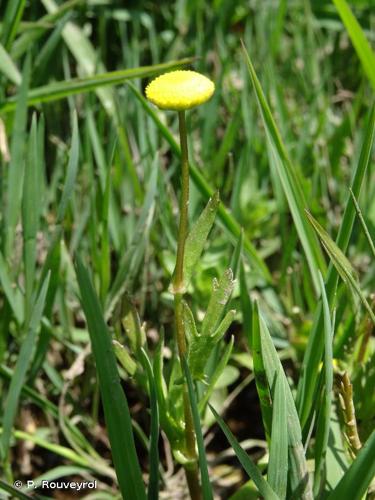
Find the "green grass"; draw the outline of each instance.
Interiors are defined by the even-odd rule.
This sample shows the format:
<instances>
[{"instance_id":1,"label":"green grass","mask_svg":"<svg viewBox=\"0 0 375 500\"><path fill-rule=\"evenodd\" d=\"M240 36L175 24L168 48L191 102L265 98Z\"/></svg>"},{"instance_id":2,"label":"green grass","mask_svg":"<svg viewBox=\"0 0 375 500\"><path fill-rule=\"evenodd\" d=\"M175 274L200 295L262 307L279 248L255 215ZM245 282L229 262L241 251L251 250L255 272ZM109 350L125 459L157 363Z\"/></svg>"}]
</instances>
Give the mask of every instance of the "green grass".
<instances>
[{"instance_id":1,"label":"green grass","mask_svg":"<svg viewBox=\"0 0 375 500\"><path fill-rule=\"evenodd\" d=\"M244 1L131 3L71 0L32 2L10 0L0 5L0 498L53 498L50 490L15 489L14 480L97 481L96 497L86 488L84 498L174 498L187 488L180 469L195 479L203 498L234 498L373 498L375 457L374 340L374 259L375 209L374 138L375 132L373 7L371 1ZM187 335L187 357L178 362L171 282L176 261L181 173L177 113L158 110L143 96L146 83L157 74L181 67L198 70L215 81L216 91L211 101L186 113L190 162L189 232L184 260L185 292L181 312ZM346 371L352 386L349 411L340 405L337 380ZM197 459L185 449L184 420L190 415L197 442ZM354 425L362 447L354 450L349 434ZM347 425L352 403L356 418Z\"/></svg>"}]
</instances>

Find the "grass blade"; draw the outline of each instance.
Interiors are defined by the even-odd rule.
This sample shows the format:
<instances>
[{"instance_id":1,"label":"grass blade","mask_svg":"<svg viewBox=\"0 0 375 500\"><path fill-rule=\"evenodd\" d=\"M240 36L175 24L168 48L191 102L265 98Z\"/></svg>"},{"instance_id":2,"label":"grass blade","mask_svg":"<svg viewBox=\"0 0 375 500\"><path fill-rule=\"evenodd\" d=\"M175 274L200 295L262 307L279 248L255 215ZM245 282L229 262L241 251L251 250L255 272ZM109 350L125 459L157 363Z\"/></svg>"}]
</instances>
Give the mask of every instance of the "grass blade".
<instances>
[{"instance_id":1,"label":"grass blade","mask_svg":"<svg viewBox=\"0 0 375 500\"><path fill-rule=\"evenodd\" d=\"M287 428L289 449L290 469L290 483L293 495L299 498L308 500L313 499L305 454L303 449L301 428L292 393L288 384L284 371L265 322L259 313L259 323L261 343L261 351L265 370L269 387L272 387L277 376L281 376L284 381L287 416Z\"/></svg>"},{"instance_id":2,"label":"grass blade","mask_svg":"<svg viewBox=\"0 0 375 500\"><path fill-rule=\"evenodd\" d=\"M13 288L12 283L7 270L7 266L4 257L0 251L0 283L11 308L18 323L20 326L23 322L24 318L24 313L22 301L22 296L19 290Z\"/></svg>"},{"instance_id":3,"label":"grass blade","mask_svg":"<svg viewBox=\"0 0 375 500\"><path fill-rule=\"evenodd\" d=\"M201 477L201 484L203 499L206 500L213 500L213 494L210 480L208 470L205 449L198 407L194 390L193 383L189 368L185 356L182 361L184 371L187 382L190 403L193 419L198 449L198 458Z\"/></svg>"},{"instance_id":4,"label":"grass blade","mask_svg":"<svg viewBox=\"0 0 375 500\"><path fill-rule=\"evenodd\" d=\"M31 64L30 56L28 55L25 62L22 75L22 81L19 92L16 109L13 127L11 147L11 158L8 172L8 192L7 199L8 201L5 212L5 227L7 228L5 254L6 259L10 254L14 237L16 224L20 213L23 181L24 169L24 160L25 134L27 119L27 107L26 102L29 83Z\"/></svg>"},{"instance_id":5,"label":"grass blade","mask_svg":"<svg viewBox=\"0 0 375 500\"><path fill-rule=\"evenodd\" d=\"M375 90L375 55L361 27L352 12L348 4L345 0L333 0L334 3L345 26L360 60L374 90Z\"/></svg>"},{"instance_id":6,"label":"grass blade","mask_svg":"<svg viewBox=\"0 0 375 500\"><path fill-rule=\"evenodd\" d=\"M0 44L0 71L16 85L20 85L22 78L20 73L17 67L9 55L4 48L2 44Z\"/></svg>"},{"instance_id":7,"label":"grass blade","mask_svg":"<svg viewBox=\"0 0 375 500\"><path fill-rule=\"evenodd\" d=\"M349 189L357 214L368 242L370 248L375 259L375 246L368 229L361 211L359 204L354 195L352 189Z\"/></svg>"},{"instance_id":8,"label":"grass blade","mask_svg":"<svg viewBox=\"0 0 375 500\"><path fill-rule=\"evenodd\" d=\"M285 382L278 372L276 378L273 399L272 431L271 436L267 478L270 485L280 499L285 499L287 490L288 462L288 436L286 432L287 426L286 397Z\"/></svg>"},{"instance_id":9,"label":"grass blade","mask_svg":"<svg viewBox=\"0 0 375 500\"><path fill-rule=\"evenodd\" d=\"M309 337L304 359L302 374L299 381L297 395L297 404L302 426L306 425L314 400L314 393L317 381L319 364L322 356L324 345L324 339L321 333L323 330L323 310L319 302L315 315L313 327ZM370 162L371 154L375 133L375 105L373 105L370 111L368 119L365 128L365 134L358 163L353 174L351 186L354 195L358 200L360 195L362 186L368 166ZM345 253L348 246L355 218L355 207L349 194L336 242L337 246ZM338 273L335 267L331 264L328 270L328 275L326 281L326 288L327 298L330 306L332 306L335 296L338 280Z\"/></svg>"},{"instance_id":10,"label":"grass blade","mask_svg":"<svg viewBox=\"0 0 375 500\"><path fill-rule=\"evenodd\" d=\"M272 426L272 403L270 391L263 360L259 316L259 308L257 302L253 306L252 323L252 334L251 343L249 340L249 345L253 358L253 368L255 377L256 387L260 403L262 418L267 441L270 439Z\"/></svg>"},{"instance_id":11,"label":"grass blade","mask_svg":"<svg viewBox=\"0 0 375 500\"><path fill-rule=\"evenodd\" d=\"M281 136L274 119L248 54L243 44L243 50L249 73L256 96L266 133L267 140L274 159L274 163L281 181L297 231L306 256L315 289L318 295L319 285L318 270L325 271L325 263L315 235L307 223L304 216L304 210L307 205L299 176L294 166L289 159L287 151L282 141Z\"/></svg>"},{"instance_id":12,"label":"grass blade","mask_svg":"<svg viewBox=\"0 0 375 500\"><path fill-rule=\"evenodd\" d=\"M8 51L11 46L14 38L17 32L22 16L24 10L26 5L26 0L9 0L7 4L6 10L3 18L2 33L2 43Z\"/></svg>"},{"instance_id":13,"label":"grass blade","mask_svg":"<svg viewBox=\"0 0 375 500\"><path fill-rule=\"evenodd\" d=\"M65 81L51 83L44 86L35 88L30 90L27 95L27 105L32 106L43 103L64 99L70 96L91 91L107 90L103 87L113 86L123 84L127 79L148 77L154 74L172 69L191 62L191 57L177 61L173 61L152 66L148 66L103 73L84 77ZM7 99L0 106L0 112L6 113L14 110L18 101L20 95L16 95Z\"/></svg>"},{"instance_id":14,"label":"grass blade","mask_svg":"<svg viewBox=\"0 0 375 500\"><path fill-rule=\"evenodd\" d=\"M17 498L23 500L28 500L34 497L32 497L28 495L23 493L1 479L0 480L0 490L4 491L10 494L12 499L13 498Z\"/></svg>"},{"instance_id":15,"label":"grass blade","mask_svg":"<svg viewBox=\"0 0 375 500\"><path fill-rule=\"evenodd\" d=\"M59 224L63 221L69 200L73 192L78 169L79 153L79 143L78 122L77 115L75 112L73 119L73 123L72 138L71 147L66 179L63 190L62 196L59 205L57 213L57 223Z\"/></svg>"},{"instance_id":16,"label":"grass blade","mask_svg":"<svg viewBox=\"0 0 375 500\"><path fill-rule=\"evenodd\" d=\"M103 406L114 463L119 484L124 499L145 500L146 496L143 480L136 452L129 409L125 395L121 386L117 365L111 342L111 337L101 311L101 306L88 274L79 256L76 262L76 271L81 295L82 305L86 318L96 364Z\"/></svg>"},{"instance_id":17,"label":"grass blade","mask_svg":"<svg viewBox=\"0 0 375 500\"><path fill-rule=\"evenodd\" d=\"M148 490L148 500L157 500L159 495L159 453L158 449L159 431L159 414L156 389L155 380L151 363L144 349L141 347L140 351L143 362L143 365L146 371L148 380L151 412L150 448L149 455L149 463L150 470Z\"/></svg>"},{"instance_id":18,"label":"grass blade","mask_svg":"<svg viewBox=\"0 0 375 500\"><path fill-rule=\"evenodd\" d=\"M212 406L209 405L210 408L227 439L235 453L242 466L248 475L253 480L261 495L268 500L278 500L278 497L266 480L263 477L257 466L253 462L247 454L245 450L241 447L232 433L223 420Z\"/></svg>"},{"instance_id":19,"label":"grass blade","mask_svg":"<svg viewBox=\"0 0 375 500\"><path fill-rule=\"evenodd\" d=\"M362 499L368 487L375 475L375 431L373 431L365 444L358 454L358 455L344 475L334 490L329 496L329 500L340 500L344 498L349 498L352 500L358 500Z\"/></svg>"},{"instance_id":20,"label":"grass blade","mask_svg":"<svg viewBox=\"0 0 375 500\"><path fill-rule=\"evenodd\" d=\"M332 361L333 357L332 348L333 332L328 301L324 285L323 278L320 276L322 302L324 321L324 337L325 341L324 358L324 381L325 385L323 397L323 403L318 413L318 418L316 434L315 453L314 491L314 494L317 498L320 493L322 485L322 471L325 461L328 443L330 428L333 381L333 374Z\"/></svg>"},{"instance_id":21,"label":"grass blade","mask_svg":"<svg viewBox=\"0 0 375 500\"><path fill-rule=\"evenodd\" d=\"M345 283L356 292L366 309L373 323L375 324L375 316L370 305L364 295L360 288L356 274L349 261L343 253L330 237L320 224L315 220L311 214L307 212L307 216L311 224L317 233L325 249L337 271Z\"/></svg>"},{"instance_id":22,"label":"grass blade","mask_svg":"<svg viewBox=\"0 0 375 500\"><path fill-rule=\"evenodd\" d=\"M37 334L39 324L41 320L49 283L49 273L44 281L32 312L28 327L27 335L21 347L12 379L9 388L5 404L3 419L3 433L1 437L0 450L3 461L7 459L9 449L10 439L12 429L18 406L19 398L25 379L26 375L32 356Z\"/></svg>"},{"instance_id":23,"label":"grass blade","mask_svg":"<svg viewBox=\"0 0 375 500\"><path fill-rule=\"evenodd\" d=\"M36 239L39 223L39 216L41 203L39 190L40 186L38 181L40 177L40 165L38 155L38 136L36 116L34 113L29 140L28 156L28 160L25 166L25 174L23 190L22 209L23 239L24 266L25 274L25 315L28 319L31 309L31 302L34 283L34 279L36 259Z\"/></svg>"}]
</instances>

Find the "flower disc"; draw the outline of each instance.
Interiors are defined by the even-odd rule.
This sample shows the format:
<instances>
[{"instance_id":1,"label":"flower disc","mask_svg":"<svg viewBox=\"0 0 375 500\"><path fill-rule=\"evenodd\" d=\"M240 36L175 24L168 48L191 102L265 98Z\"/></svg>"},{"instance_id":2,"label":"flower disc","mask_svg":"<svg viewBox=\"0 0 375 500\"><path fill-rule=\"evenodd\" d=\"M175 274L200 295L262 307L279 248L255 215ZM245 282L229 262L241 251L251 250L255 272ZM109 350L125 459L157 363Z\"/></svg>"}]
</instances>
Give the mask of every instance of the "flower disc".
<instances>
[{"instance_id":1,"label":"flower disc","mask_svg":"<svg viewBox=\"0 0 375 500\"><path fill-rule=\"evenodd\" d=\"M179 111L188 109L201 104L210 99L214 92L215 88L214 83L202 74L188 70L177 70L162 75L153 80L146 88L146 95L149 100L161 109L177 110Z\"/></svg>"}]
</instances>

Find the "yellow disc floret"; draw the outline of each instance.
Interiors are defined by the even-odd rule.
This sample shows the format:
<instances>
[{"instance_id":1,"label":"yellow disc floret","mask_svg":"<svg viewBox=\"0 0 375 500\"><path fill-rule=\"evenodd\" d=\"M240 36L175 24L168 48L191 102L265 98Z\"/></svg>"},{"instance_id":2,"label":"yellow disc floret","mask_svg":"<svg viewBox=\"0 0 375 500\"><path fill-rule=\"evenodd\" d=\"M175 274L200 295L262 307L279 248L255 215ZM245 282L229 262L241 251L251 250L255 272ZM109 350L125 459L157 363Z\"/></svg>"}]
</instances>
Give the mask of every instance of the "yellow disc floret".
<instances>
[{"instance_id":1,"label":"yellow disc floret","mask_svg":"<svg viewBox=\"0 0 375 500\"><path fill-rule=\"evenodd\" d=\"M146 88L146 95L149 100L161 109L165 109L181 111L192 108L205 102L210 99L214 92L215 88L214 83L202 74L188 70L177 70L162 75L153 80Z\"/></svg>"}]
</instances>

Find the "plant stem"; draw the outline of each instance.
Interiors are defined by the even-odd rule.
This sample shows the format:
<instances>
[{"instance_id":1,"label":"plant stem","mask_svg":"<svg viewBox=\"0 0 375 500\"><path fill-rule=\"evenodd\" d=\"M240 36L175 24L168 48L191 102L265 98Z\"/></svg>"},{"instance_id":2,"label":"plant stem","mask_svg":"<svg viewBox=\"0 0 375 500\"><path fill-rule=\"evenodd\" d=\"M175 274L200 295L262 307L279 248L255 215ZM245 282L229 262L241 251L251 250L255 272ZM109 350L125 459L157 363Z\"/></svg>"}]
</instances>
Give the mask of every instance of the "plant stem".
<instances>
[{"instance_id":1,"label":"plant stem","mask_svg":"<svg viewBox=\"0 0 375 500\"><path fill-rule=\"evenodd\" d=\"M185 288L184 283L183 267L186 237L187 237L188 223L189 187L189 168L186 127L185 115L185 111L179 111L179 127L181 150L182 172L181 191L180 216L178 234L178 242L176 264L173 281L174 302L175 312L175 321L177 340L180 362L186 356L187 350L184 324L183 319L183 306L182 301ZM183 397L185 424L185 435L186 453L191 462L185 469L190 495L193 500L200 500L201 496L198 473L196 447L196 439L186 383L184 383L183 390Z\"/></svg>"}]
</instances>

